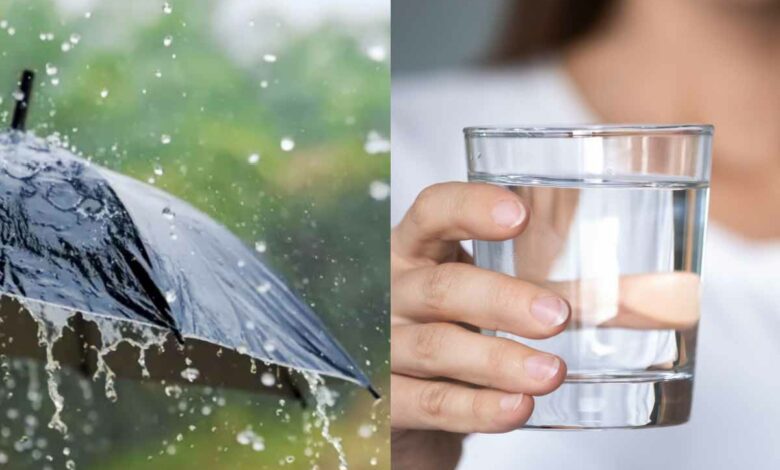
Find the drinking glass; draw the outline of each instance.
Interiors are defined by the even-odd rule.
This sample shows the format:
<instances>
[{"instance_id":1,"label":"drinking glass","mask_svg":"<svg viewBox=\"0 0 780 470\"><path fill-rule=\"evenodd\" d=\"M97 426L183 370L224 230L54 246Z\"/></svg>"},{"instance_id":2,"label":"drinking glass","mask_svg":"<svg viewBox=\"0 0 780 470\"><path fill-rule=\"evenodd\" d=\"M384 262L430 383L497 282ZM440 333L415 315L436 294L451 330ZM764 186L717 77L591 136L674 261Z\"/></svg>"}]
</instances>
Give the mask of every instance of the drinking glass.
<instances>
[{"instance_id":1,"label":"drinking glass","mask_svg":"<svg viewBox=\"0 0 780 470\"><path fill-rule=\"evenodd\" d=\"M536 407L525 427L565 429L634 428L683 424L689 419L692 397L700 291L700 273L709 189L712 125L626 125L502 128L474 127L464 129L467 149L469 181L499 185L521 197L529 211L529 223L518 237L505 241L474 241L475 264L545 287L561 295L571 305L571 320L566 330L553 338L533 341L500 331L483 333L509 338L562 357L569 370L564 384L551 394L536 398Z\"/></svg>"}]
</instances>

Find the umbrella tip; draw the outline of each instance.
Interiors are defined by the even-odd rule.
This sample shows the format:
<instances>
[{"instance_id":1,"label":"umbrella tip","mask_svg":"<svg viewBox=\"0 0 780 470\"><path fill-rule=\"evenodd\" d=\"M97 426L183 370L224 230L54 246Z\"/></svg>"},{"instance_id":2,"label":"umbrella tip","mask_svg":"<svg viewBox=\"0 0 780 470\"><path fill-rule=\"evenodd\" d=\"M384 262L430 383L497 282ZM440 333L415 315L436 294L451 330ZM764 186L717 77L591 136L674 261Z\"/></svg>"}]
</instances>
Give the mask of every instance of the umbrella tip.
<instances>
[{"instance_id":1,"label":"umbrella tip","mask_svg":"<svg viewBox=\"0 0 780 470\"><path fill-rule=\"evenodd\" d=\"M12 120L11 128L15 130L24 131L26 124L27 113L31 99L33 83L35 74L30 69L25 69L22 73L19 83L19 88L17 92L14 96L16 100L16 105Z\"/></svg>"},{"instance_id":2,"label":"umbrella tip","mask_svg":"<svg viewBox=\"0 0 780 470\"><path fill-rule=\"evenodd\" d=\"M369 384L367 388L375 400L378 400L382 398L381 396L375 388L370 384Z\"/></svg>"}]
</instances>

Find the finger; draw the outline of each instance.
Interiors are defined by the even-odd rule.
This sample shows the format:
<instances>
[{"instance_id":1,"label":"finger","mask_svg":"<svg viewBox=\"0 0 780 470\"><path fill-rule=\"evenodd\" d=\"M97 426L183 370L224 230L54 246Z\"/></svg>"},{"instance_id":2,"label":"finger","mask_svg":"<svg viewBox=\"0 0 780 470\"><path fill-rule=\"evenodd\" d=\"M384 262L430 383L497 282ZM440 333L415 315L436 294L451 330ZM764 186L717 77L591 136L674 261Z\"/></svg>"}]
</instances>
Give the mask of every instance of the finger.
<instances>
[{"instance_id":1,"label":"finger","mask_svg":"<svg viewBox=\"0 0 780 470\"><path fill-rule=\"evenodd\" d=\"M510 276L461 263L445 263L439 265L416 268L405 272L394 280L391 291L394 316L417 322L439 322L443 321L468 323L485 329L506 331L524 337L537 339L549 337L558 333L566 327L570 311L568 304L556 293Z\"/></svg>"},{"instance_id":2,"label":"finger","mask_svg":"<svg viewBox=\"0 0 780 470\"><path fill-rule=\"evenodd\" d=\"M431 186L422 191L399 225L393 231L392 249L401 256L412 258L427 258L439 261L449 259L457 245L457 241L473 239L486 240L505 240L517 236L523 229L527 221L528 211L518 195L498 186L479 183L444 183Z\"/></svg>"},{"instance_id":3,"label":"finger","mask_svg":"<svg viewBox=\"0 0 780 470\"><path fill-rule=\"evenodd\" d=\"M477 432L486 433L506 432L517 428L527 421L533 409L533 398L527 395L506 393L494 390L470 388L462 385L444 382L429 381L393 374L391 378L391 423L395 429L436 429L450 432L467 433Z\"/></svg>"},{"instance_id":4,"label":"finger","mask_svg":"<svg viewBox=\"0 0 780 470\"><path fill-rule=\"evenodd\" d=\"M393 327L392 332L391 360L393 372L420 378L443 377L508 392L541 395L551 392L562 383L566 375L566 367L558 357L541 352L511 340L474 333L451 323L428 323Z\"/></svg>"}]
</instances>

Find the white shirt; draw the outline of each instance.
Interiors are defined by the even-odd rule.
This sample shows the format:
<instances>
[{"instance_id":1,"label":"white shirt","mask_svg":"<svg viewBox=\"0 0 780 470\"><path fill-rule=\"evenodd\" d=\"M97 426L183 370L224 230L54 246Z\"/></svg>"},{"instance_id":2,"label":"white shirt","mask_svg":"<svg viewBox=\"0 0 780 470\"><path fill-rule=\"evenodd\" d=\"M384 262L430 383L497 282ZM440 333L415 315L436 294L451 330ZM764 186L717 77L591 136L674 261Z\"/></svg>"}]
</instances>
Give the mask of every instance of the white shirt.
<instances>
[{"instance_id":1,"label":"white shirt","mask_svg":"<svg viewBox=\"0 0 780 470\"><path fill-rule=\"evenodd\" d=\"M565 468L580 469L780 469L780 242L751 242L710 223L704 252L702 314L698 338L693 407L690 423L679 426L658 429L563 432L522 430L500 435L473 435L467 439L460 470L547 469ZM418 193L426 186L439 182L467 179L462 127L477 125L569 124L592 123L596 121L557 62L550 60L520 68L440 74L410 81L394 80L392 98L392 222L397 224Z\"/></svg>"}]
</instances>

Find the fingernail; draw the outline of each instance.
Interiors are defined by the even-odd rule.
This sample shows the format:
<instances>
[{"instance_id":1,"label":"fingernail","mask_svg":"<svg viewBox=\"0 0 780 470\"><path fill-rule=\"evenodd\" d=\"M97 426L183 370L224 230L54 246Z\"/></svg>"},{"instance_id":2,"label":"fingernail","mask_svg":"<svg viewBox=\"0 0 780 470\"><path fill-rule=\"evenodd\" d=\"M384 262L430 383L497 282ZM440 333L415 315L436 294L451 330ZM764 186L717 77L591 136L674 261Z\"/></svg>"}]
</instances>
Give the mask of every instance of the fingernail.
<instances>
[{"instance_id":1,"label":"fingernail","mask_svg":"<svg viewBox=\"0 0 780 470\"><path fill-rule=\"evenodd\" d=\"M547 327L554 327L563 324L567 319L569 315L569 308L567 303L558 297L550 296L535 299L531 304L530 313L539 321Z\"/></svg>"},{"instance_id":2,"label":"fingernail","mask_svg":"<svg viewBox=\"0 0 780 470\"><path fill-rule=\"evenodd\" d=\"M525 216L525 209L517 200L504 200L495 205L491 214L494 222L500 226L507 228L512 228L521 224Z\"/></svg>"},{"instance_id":3,"label":"fingernail","mask_svg":"<svg viewBox=\"0 0 780 470\"><path fill-rule=\"evenodd\" d=\"M560 361L557 357L549 355L535 355L525 359L524 363L526 373L532 378L539 381L545 381L550 379L556 375L560 366Z\"/></svg>"},{"instance_id":4,"label":"fingernail","mask_svg":"<svg viewBox=\"0 0 780 470\"><path fill-rule=\"evenodd\" d=\"M514 411L518 410L523 401L524 395L520 394L515 395L508 395L504 397L500 400L500 408L504 411Z\"/></svg>"}]
</instances>

